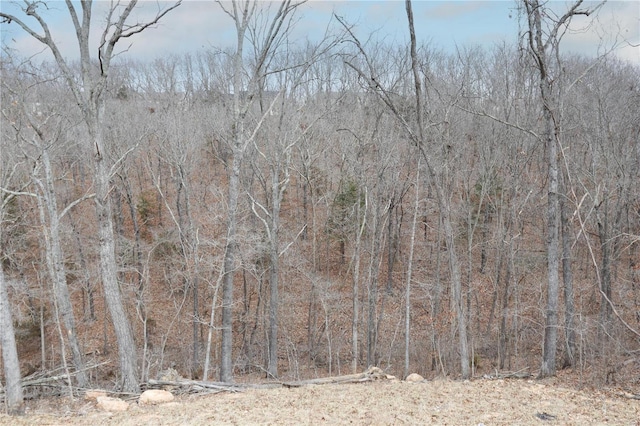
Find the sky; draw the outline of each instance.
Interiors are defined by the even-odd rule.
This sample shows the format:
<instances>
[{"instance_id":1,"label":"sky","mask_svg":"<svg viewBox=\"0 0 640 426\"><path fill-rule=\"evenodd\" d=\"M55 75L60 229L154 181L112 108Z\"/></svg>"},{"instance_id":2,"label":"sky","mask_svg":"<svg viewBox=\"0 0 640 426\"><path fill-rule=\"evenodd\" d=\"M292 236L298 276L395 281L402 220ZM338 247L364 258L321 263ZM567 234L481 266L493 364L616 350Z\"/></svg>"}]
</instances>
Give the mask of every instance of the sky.
<instances>
[{"instance_id":1,"label":"sky","mask_svg":"<svg viewBox=\"0 0 640 426\"><path fill-rule=\"evenodd\" d=\"M450 0L446 1L414 0L413 5L417 39L434 47L453 52L458 48L480 45L488 47L505 42L511 44L517 41L519 23L517 2L513 0ZM207 49L228 48L235 44L233 22L213 0L183 0L183 4L169 14L155 27L125 41L126 57L143 60L150 60L169 54L179 54ZM390 43L406 43L408 38L407 21L404 0L373 1L365 0L328 1L324 0L310 0L298 10L298 20L290 40L320 39L328 28L338 28L331 15L336 14L354 26L355 33L364 41L371 34ZM619 45L614 54L640 66L640 1L632 0L607 1L600 10L595 20L591 17L576 17L562 42L562 51L596 55ZM69 58L78 57L72 25L63 1L47 1L48 10L39 9L48 20L54 37L61 47L63 54ZM1 26L3 44L18 51L23 56L31 56L43 50L43 46L12 23ZM134 18L143 20L168 3L151 0L140 0L140 6L133 14ZM97 1L94 7L94 24L101 24L109 1ZM6 13L14 13L17 9L13 1L0 0L0 9ZM548 3L557 11L566 10L568 1L552 0ZM40 53L38 57L48 59L47 53ZM263 0L263 4L273 3Z\"/></svg>"}]
</instances>

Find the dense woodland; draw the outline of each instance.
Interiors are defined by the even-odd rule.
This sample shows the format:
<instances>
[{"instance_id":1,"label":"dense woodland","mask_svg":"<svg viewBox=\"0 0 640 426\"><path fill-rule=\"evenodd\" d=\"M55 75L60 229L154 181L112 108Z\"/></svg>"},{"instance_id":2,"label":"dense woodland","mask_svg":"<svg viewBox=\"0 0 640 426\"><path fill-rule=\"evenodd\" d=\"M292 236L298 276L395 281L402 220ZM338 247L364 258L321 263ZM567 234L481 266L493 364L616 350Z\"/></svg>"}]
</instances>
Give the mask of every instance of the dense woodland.
<instances>
[{"instance_id":1,"label":"dense woodland","mask_svg":"<svg viewBox=\"0 0 640 426\"><path fill-rule=\"evenodd\" d=\"M511 44L461 47L454 53L415 41L410 2L406 2L410 43L400 46L378 41L336 16L327 36L320 42L293 42L286 37L295 22L297 3L221 3L236 25L238 43L234 49L167 56L145 63L113 49L137 30L154 31L142 24L126 25L129 10L117 6L101 46L90 46L81 29L103 22L86 16L90 1L74 7L81 57L73 62L55 54L55 44L36 20L35 34L55 59L26 58L5 48L2 55L0 167L0 302L2 318L3 383L16 383L9 350L14 341L21 375L62 375L73 390L102 385L132 392L171 367L184 377L219 381L306 378L362 371L372 364L400 377L414 371L426 376L477 377L497 371L524 371L544 377L570 367L587 383L639 382L640 368L640 69L609 52L597 58L563 54L560 36L573 15L592 13L579 1L555 16L536 0L521 1L522 31ZM1 15L5 25L28 25L24 18ZM169 8L154 18L171 25ZM43 11L37 2L25 14L32 17Z\"/></svg>"}]
</instances>

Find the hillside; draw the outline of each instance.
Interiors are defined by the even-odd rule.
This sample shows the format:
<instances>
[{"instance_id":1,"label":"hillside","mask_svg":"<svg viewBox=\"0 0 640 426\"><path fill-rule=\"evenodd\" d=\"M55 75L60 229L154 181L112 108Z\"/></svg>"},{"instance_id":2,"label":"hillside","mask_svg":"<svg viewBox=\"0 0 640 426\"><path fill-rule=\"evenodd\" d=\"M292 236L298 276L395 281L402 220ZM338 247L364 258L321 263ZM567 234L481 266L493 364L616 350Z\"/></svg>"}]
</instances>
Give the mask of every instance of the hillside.
<instances>
[{"instance_id":1,"label":"hillside","mask_svg":"<svg viewBox=\"0 0 640 426\"><path fill-rule=\"evenodd\" d=\"M159 11L149 26L133 21L132 9L113 2L105 19L74 33L84 56L73 66L58 55L50 62L20 57L20 52L8 52L1 58L0 177L0 334L3 355L0 381L13 391L12 407L21 405L20 377L28 400L53 397L97 387L133 395L170 370L192 380L251 383L273 380L292 381L348 374L374 366L400 378L412 371L455 388L461 380L519 371L543 379L558 375L578 389L619 386L636 395L640 380L640 72L635 64L615 56L565 55L560 48L565 22L589 15L579 0L560 21L554 19L559 3L522 0L518 17L530 36L506 43L447 52L428 44L387 42L383 32L364 38L339 17L323 41L288 42L301 3L248 1L243 16L220 13L236 22L236 50L212 49L145 62L126 59L120 25L131 37L150 29L180 2ZM26 2L22 14L36 25L47 21L46 2ZM110 40L89 48L101 24ZM23 22L0 11L4 26ZM55 42L47 32L41 42L54 51Z\"/></svg>"}]
</instances>

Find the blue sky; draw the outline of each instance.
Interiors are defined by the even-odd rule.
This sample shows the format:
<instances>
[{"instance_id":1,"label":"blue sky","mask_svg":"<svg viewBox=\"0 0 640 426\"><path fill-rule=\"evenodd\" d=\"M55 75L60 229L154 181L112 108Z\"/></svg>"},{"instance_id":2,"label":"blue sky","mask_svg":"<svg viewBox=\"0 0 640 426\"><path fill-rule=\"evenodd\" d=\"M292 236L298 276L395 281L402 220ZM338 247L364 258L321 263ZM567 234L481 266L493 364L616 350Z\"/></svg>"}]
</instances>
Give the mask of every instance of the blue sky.
<instances>
[{"instance_id":1,"label":"blue sky","mask_svg":"<svg viewBox=\"0 0 640 426\"><path fill-rule=\"evenodd\" d=\"M481 45L488 46L505 41L509 43L515 42L518 34L518 20L517 3L513 0L480 1L476 0L458 1L413 0L417 39L446 50L452 50L459 46ZM205 49L230 47L233 43L233 26L230 19L214 1L196 0L184 0L183 4L164 18L157 27L131 39L132 44L126 56L149 60L168 53L177 54ZM311 0L298 11L299 20L291 39L320 38L329 24L333 12L355 25L355 32L363 39L375 31L376 37L391 42L405 42L407 38L405 6L402 0L371 1L363 0L331 1ZM612 45L625 39L638 47L621 47L616 54L639 65L640 64L640 1L610 1L600 10L596 23L589 18L577 18L563 41L563 50L593 55ZM63 1L49 1L51 29L67 57L76 57L73 31ZM42 50L42 46L19 30L15 24L2 24L2 41L25 55L31 55ZM150 0L140 0L141 8L133 14L141 19L157 10L158 2ZM109 2L99 1L95 4L94 24L99 24ZM10 1L1 0L0 6L5 13L15 10ZM551 6L561 11L567 5L565 1L551 0Z\"/></svg>"}]
</instances>

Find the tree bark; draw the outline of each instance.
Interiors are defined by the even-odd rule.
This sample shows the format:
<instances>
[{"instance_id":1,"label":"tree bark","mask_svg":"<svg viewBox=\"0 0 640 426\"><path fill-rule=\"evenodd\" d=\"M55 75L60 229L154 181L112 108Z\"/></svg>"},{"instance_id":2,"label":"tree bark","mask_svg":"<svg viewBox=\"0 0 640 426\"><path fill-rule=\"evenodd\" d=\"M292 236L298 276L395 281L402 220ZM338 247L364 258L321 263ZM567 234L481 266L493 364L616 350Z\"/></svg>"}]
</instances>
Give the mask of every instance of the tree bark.
<instances>
[{"instance_id":1,"label":"tree bark","mask_svg":"<svg viewBox=\"0 0 640 426\"><path fill-rule=\"evenodd\" d=\"M57 135L51 137L45 134L41 125L37 124L27 111L23 109L24 116L29 125L29 137L19 126L14 125L18 139L35 148L34 163L31 179L35 186L39 189L39 193L28 193L37 199L43 236L43 242L47 268L50 276L55 303L56 322L59 326L58 315L62 317L62 322L66 330L67 339L71 349L78 387L85 388L88 384L77 334L76 323L69 292L60 233L60 221L62 217L70 208L65 209L62 213L58 213L58 205L54 183L54 177L50 155L50 147L56 142ZM60 333L63 360L65 359L64 334ZM53 116L49 116L44 122L51 121Z\"/></svg>"}]
</instances>

